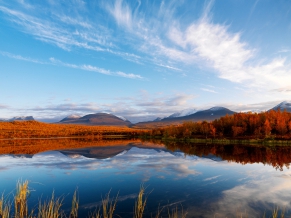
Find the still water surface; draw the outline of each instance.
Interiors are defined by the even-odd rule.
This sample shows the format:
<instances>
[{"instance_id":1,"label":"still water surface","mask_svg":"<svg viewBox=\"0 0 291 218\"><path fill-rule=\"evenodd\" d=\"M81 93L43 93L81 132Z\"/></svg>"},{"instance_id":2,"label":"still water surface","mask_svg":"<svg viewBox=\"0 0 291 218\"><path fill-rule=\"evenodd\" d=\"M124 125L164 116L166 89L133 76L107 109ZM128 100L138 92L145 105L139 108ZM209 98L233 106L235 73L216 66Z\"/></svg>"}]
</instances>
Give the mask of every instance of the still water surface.
<instances>
[{"instance_id":1,"label":"still water surface","mask_svg":"<svg viewBox=\"0 0 291 218\"><path fill-rule=\"evenodd\" d=\"M0 155L0 192L8 193L15 190L16 181L20 179L30 181L30 187L32 191L29 201L30 207L37 207L40 198L45 199L50 198L52 191L57 196L65 197L63 209L69 212L73 190L78 189L80 204L80 217L86 217L89 211L93 211L100 207L101 199L111 190L111 196L119 196L116 210L116 214L122 217L133 217L134 204L141 184L145 185L148 196L148 201L145 212L145 217L154 217L158 207L163 208L163 212L167 214L167 210L177 207L187 212L187 217L234 217L241 213L246 214L250 217L262 217L266 210L268 218L272 209L277 206L286 208L287 212L290 216L291 202L291 172L288 168L291 158L291 149L284 147L279 149L248 146L219 145L177 144L167 145L145 142L135 142L120 144L112 142L111 146L104 146L98 147L98 142L87 148L80 148L50 151L34 154L26 154L20 155L6 154Z\"/></svg>"}]
</instances>

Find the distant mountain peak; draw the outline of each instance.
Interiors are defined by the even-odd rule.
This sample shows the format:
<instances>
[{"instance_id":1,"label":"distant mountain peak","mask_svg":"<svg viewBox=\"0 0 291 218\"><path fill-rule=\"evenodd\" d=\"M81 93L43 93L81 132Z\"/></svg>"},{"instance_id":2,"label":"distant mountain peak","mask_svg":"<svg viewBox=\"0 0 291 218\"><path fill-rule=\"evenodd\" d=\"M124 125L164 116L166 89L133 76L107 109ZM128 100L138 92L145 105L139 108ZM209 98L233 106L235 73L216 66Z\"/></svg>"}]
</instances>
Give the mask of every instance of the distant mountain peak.
<instances>
[{"instance_id":1,"label":"distant mountain peak","mask_svg":"<svg viewBox=\"0 0 291 218\"><path fill-rule=\"evenodd\" d=\"M76 119L77 119L81 117L80 115L76 114L72 114L68 116L65 118Z\"/></svg>"},{"instance_id":2,"label":"distant mountain peak","mask_svg":"<svg viewBox=\"0 0 291 218\"><path fill-rule=\"evenodd\" d=\"M162 120L162 118L158 117L152 121L154 121L154 122Z\"/></svg>"},{"instance_id":3,"label":"distant mountain peak","mask_svg":"<svg viewBox=\"0 0 291 218\"><path fill-rule=\"evenodd\" d=\"M11 122L12 121L27 121L36 120L32 117L34 116L18 116L14 117L10 119L7 120Z\"/></svg>"},{"instance_id":4,"label":"distant mountain peak","mask_svg":"<svg viewBox=\"0 0 291 218\"><path fill-rule=\"evenodd\" d=\"M195 113L199 110L192 108L188 109L186 109L179 112L174 113L171 115L166 118L171 118L180 117L187 116Z\"/></svg>"},{"instance_id":5,"label":"distant mountain peak","mask_svg":"<svg viewBox=\"0 0 291 218\"><path fill-rule=\"evenodd\" d=\"M269 110L276 110L280 109L282 111L286 110L287 112L291 112L291 101L284 101L280 103L271 109Z\"/></svg>"}]
</instances>

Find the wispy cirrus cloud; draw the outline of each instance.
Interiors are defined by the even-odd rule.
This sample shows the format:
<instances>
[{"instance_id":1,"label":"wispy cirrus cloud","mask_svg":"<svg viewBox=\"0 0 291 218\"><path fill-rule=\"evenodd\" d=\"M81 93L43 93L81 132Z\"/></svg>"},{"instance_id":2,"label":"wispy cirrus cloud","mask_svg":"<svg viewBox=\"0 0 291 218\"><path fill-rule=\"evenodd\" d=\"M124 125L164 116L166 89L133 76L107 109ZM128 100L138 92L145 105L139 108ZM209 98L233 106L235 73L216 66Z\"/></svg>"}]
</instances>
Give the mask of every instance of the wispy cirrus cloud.
<instances>
[{"instance_id":1,"label":"wispy cirrus cloud","mask_svg":"<svg viewBox=\"0 0 291 218\"><path fill-rule=\"evenodd\" d=\"M291 92L291 86L285 86L287 87L276 88L278 89L274 89L271 91L278 92Z\"/></svg>"},{"instance_id":2,"label":"wispy cirrus cloud","mask_svg":"<svg viewBox=\"0 0 291 218\"><path fill-rule=\"evenodd\" d=\"M152 13L146 14L137 12L141 8L139 4L133 8L127 1L116 0L114 4L108 5L108 11L114 18L117 24L137 39L142 40L138 45L141 51L148 54L151 53L154 61L155 58L160 57L165 61L169 60L188 65L197 65L201 67L206 71L214 72L218 77L235 83L239 83L249 89L259 90L261 92L268 91L270 87L279 89L288 85L288 81L291 81L291 69L290 64L286 59L279 56L272 59L266 59L257 57L257 48L253 48L246 42L241 39L242 32L231 32L229 26L213 22L211 18L211 8L214 2L210 1L205 7L204 12L200 18L190 23L186 24L174 16L175 8L179 3L172 1L167 4L161 3L158 8L153 7ZM168 25L163 24L166 18ZM155 17L153 13L157 13Z\"/></svg>"},{"instance_id":3,"label":"wispy cirrus cloud","mask_svg":"<svg viewBox=\"0 0 291 218\"><path fill-rule=\"evenodd\" d=\"M60 5L57 4L53 6L61 8L48 8L48 10L44 10L40 7L38 7L36 3L33 9L28 11L28 12L16 10L0 5L0 11L6 15L6 18L16 25L23 32L33 36L38 40L60 47L62 49L69 51L73 49L78 48L100 52L110 53L121 57L127 60L139 63L141 58L137 55L119 50L115 44L115 41L110 30L107 27L103 26L101 22L91 22L85 17L78 14L68 15L57 11L63 10ZM45 14L47 14L46 19L39 15L39 11L41 11ZM99 20L97 17L95 20Z\"/></svg>"},{"instance_id":4,"label":"wispy cirrus cloud","mask_svg":"<svg viewBox=\"0 0 291 218\"><path fill-rule=\"evenodd\" d=\"M249 89L257 90L262 93L270 89L280 89L289 85L287 81L291 81L291 65L286 58L279 56L272 59L267 59L263 57L257 57L257 48L251 47L249 43L242 40L243 31L239 32L231 31L230 25L215 23L211 18L211 9L215 2L211 1L206 5L202 14L199 19L191 20L185 23L181 18L176 16L175 13L180 3L179 1L173 1L157 3L145 3L140 1L135 3L128 1L117 0L113 2L103 2L97 5L99 12L110 14L116 22L117 30L107 25L103 17L96 13L96 17L90 17L87 12L91 12L91 6L89 2L79 2L69 3L68 10L55 0L45 11L35 3L34 8L28 11L12 9L6 6L0 6L0 11L5 14L7 19L18 26L20 30L33 36L37 39L57 46L63 49L70 50L76 48L80 48L97 52L104 52L113 54L136 63L150 63L171 70L180 72L193 65L203 69L205 73L212 73L222 79L241 84ZM29 5L26 1L20 0L19 5ZM45 19L38 10L48 15ZM76 8L80 9L84 13L79 13ZM131 47L131 53L125 48ZM133 75L125 75L130 79Z\"/></svg>"},{"instance_id":5,"label":"wispy cirrus cloud","mask_svg":"<svg viewBox=\"0 0 291 218\"><path fill-rule=\"evenodd\" d=\"M146 79L140 75L131 73L125 73L120 71L116 72L113 72L109 70L88 64L76 65L77 64L66 63L52 57L48 59L50 60L48 62L28 57L25 57L20 55L14 54L7 52L0 51L0 55L15 59L34 63L41 64L45 64L62 66L77 69L99 73L107 75L116 76L132 79Z\"/></svg>"},{"instance_id":6,"label":"wispy cirrus cloud","mask_svg":"<svg viewBox=\"0 0 291 218\"><path fill-rule=\"evenodd\" d=\"M47 64L47 62L42 61L32 58L28 57L24 57L20 55L16 54L9 53L9 52L0 51L0 55L11 58L19 60L26 61L39 64Z\"/></svg>"},{"instance_id":7,"label":"wispy cirrus cloud","mask_svg":"<svg viewBox=\"0 0 291 218\"><path fill-rule=\"evenodd\" d=\"M79 65L67 63L61 61L54 58L50 58L50 61L54 64L63 66L76 69L80 69L82 70L95 72L108 75L117 76L123 77L131 79L145 79L145 78L139 75L130 73L125 73L120 71L116 72L115 72L101 68L95 66L89 65L83 64L85 65Z\"/></svg>"}]
</instances>

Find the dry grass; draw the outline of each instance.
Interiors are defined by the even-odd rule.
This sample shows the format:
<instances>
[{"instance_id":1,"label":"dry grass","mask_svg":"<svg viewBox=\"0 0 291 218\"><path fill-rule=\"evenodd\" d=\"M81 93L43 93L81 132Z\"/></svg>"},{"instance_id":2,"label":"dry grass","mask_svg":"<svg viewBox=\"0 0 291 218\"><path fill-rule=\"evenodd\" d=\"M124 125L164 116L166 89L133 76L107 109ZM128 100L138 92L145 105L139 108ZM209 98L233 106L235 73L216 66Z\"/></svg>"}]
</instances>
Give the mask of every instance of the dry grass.
<instances>
[{"instance_id":1,"label":"dry grass","mask_svg":"<svg viewBox=\"0 0 291 218\"><path fill-rule=\"evenodd\" d=\"M146 204L147 200L147 196L144 197L145 193L145 189L146 190L143 185L141 185L139 193L137 199L135 203L134 218L142 218L143 216L144 211Z\"/></svg>"},{"instance_id":2,"label":"dry grass","mask_svg":"<svg viewBox=\"0 0 291 218\"><path fill-rule=\"evenodd\" d=\"M101 218L100 211L100 209L98 209L98 211L93 212L95 213L90 213L89 218Z\"/></svg>"},{"instance_id":3,"label":"dry grass","mask_svg":"<svg viewBox=\"0 0 291 218\"><path fill-rule=\"evenodd\" d=\"M179 214L178 206L177 206L171 210L168 208L168 218L186 218L187 212L186 214L183 210L183 206L181 211Z\"/></svg>"},{"instance_id":4,"label":"dry grass","mask_svg":"<svg viewBox=\"0 0 291 218\"><path fill-rule=\"evenodd\" d=\"M110 191L106 196L106 198L104 199L102 199L103 216L105 218L112 218L115 210L116 208L116 206L118 198L118 193L117 195L114 200L114 198L113 197L110 201Z\"/></svg>"},{"instance_id":5,"label":"dry grass","mask_svg":"<svg viewBox=\"0 0 291 218\"><path fill-rule=\"evenodd\" d=\"M67 217L65 213L61 209L63 202L64 198L55 198L54 193L53 193L51 198L47 201L43 203L40 200L37 212L36 214L33 210L29 213L27 201L30 193L29 188L29 181L17 181L16 193L14 197L14 204L15 210L13 215L11 212L11 204L5 200L4 195L1 196L0 201L0 218L11 218L9 217L18 218L58 218ZM110 198L110 191L103 200L102 198L102 209L101 207L102 215L100 212L100 208L93 213L92 213L87 217L91 218L113 218L119 215L114 214L116 207L118 199L118 193L116 197ZM146 194L146 189L142 184L135 203L134 218L143 218L146 205L149 194ZM184 212L182 205L180 210L177 206L172 209L166 206L161 209L159 207L157 212L154 218L160 218L162 210L166 207L168 208L168 214L162 217L175 218L186 218L188 212ZM72 204L72 208L68 218L78 218L79 200L78 194L76 190L73 195ZM271 218L283 218L287 217L285 213L285 209L281 209L277 207L273 209ZM237 213L236 216L238 218L249 217L247 213ZM263 218L266 218L265 213Z\"/></svg>"},{"instance_id":6,"label":"dry grass","mask_svg":"<svg viewBox=\"0 0 291 218\"><path fill-rule=\"evenodd\" d=\"M285 218L285 208L284 208L280 210L279 211L279 207L278 207L274 208L274 209L272 213L272 218ZM280 212L280 216L279 214Z\"/></svg>"},{"instance_id":7,"label":"dry grass","mask_svg":"<svg viewBox=\"0 0 291 218\"><path fill-rule=\"evenodd\" d=\"M8 218L10 217L10 213L11 207L10 203L5 202L4 200L4 196L2 193L2 196L0 200L0 217L3 218Z\"/></svg>"},{"instance_id":8,"label":"dry grass","mask_svg":"<svg viewBox=\"0 0 291 218\"><path fill-rule=\"evenodd\" d=\"M77 189L74 193L72 201L72 207L70 215L70 218L77 218L78 216L79 200L79 198L77 196Z\"/></svg>"},{"instance_id":9,"label":"dry grass","mask_svg":"<svg viewBox=\"0 0 291 218\"><path fill-rule=\"evenodd\" d=\"M16 190L16 194L14 198L15 213L15 217L18 218L27 217L28 215L28 207L27 202L28 196L30 192L28 186L28 182L27 180L23 182L19 181L17 183Z\"/></svg>"},{"instance_id":10,"label":"dry grass","mask_svg":"<svg viewBox=\"0 0 291 218\"><path fill-rule=\"evenodd\" d=\"M51 199L49 201L42 203L43 202L39 202L38 215L37 217L40 218L56 218L63 217L63 213L62 213L61 209L63 198L56 198L55 200L54 194L53 192Z\"/></svg>"}]
</instances>

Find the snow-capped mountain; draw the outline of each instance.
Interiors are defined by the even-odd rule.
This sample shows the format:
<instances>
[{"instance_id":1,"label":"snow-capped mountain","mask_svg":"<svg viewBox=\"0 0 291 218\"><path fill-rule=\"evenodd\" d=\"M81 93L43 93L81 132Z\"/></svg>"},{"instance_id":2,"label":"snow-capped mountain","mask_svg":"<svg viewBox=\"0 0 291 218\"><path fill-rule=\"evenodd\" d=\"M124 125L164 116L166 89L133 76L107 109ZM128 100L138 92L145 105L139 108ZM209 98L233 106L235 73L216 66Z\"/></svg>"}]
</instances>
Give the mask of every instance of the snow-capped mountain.
<instances>
[{"instance_id":1,"label":"snow-capped mountain","mask_svg":"<svg viewBox=\"0 0 291 218\"><path fill-rule=\"evenodd\" d=\"M68 116L61 120L60 122L64 122L76 120L80 118L81 116L76 114L72 114Z\"/></svg>"},{"instance_id":2,"label":"snow-capped mountain","mask_svg":"<svg viewBox=\"0 0 291 218\"><path fill-rule=\"evenodd\" d=\"M119 126L127 126L131 125L131 122L120 116L116 116L112 114L108 113L97 113L95 114L90 114L80 117L82 116L76 115L71 115L61 120L60 123L76 124L91 125L100 125Z\"/></svg>"},{"instance_id":3,"label":"snow-capped mountain","mask_svg":"<svg viewBox=\"0 0 291 218\"><path fill-rule=\"evenodd\" d=\"M287 112L291 112L291 102L284 101L282 102L274 107L275 108L269 109L272 110L276 110L280 109L282 111L286 110Z\"/></svg>"},{"instance_id":4,"label":"snow-capped mountain","mask_svg":"<svg viewBox=\"0 0 291 218\"><path fill-rule=\"evenodd\" d=\"M179 112L177 112L169 116L168 117L168 118L181 117L190 115L195 113L199 110L193 109L187 109L183 110Z\"/></svg>"},{"instance_id":5,"label":"snow-capped mountain","mask_svg":"<svg viewBox=\"0 0 291 218\"><path fill-rule=\"evenodd\" d=\"M77 119L81 117L82 116L75 114L73 114L68 116L65 118L72 119Z\"/></svg>"},{"instance_id":6,"label":"snow-capped mountain","mask_svg":"<svg viewBox=\"0 0 291 218\"><path fill-rule=\"evenodd\" d=\"M122 116L117 115L113 115L123 120L124 121L129 121L127 119ZM109 114L110 114L110 113L109 112ZM111 113L111 115L112 115L112 114Z\"/></svg>"},{"instance_id":7,"label":"snow-capped mountain","mask_svg":"<svg viewBox=\"0 0 291 218\"><path fill-rule=\"evenodd\" d=\"M10 122L15 121L29 121L34 120L33 116L16 116L18 117L13 117L13 118L6 120Z\"/></svg>"}]
</instances>

